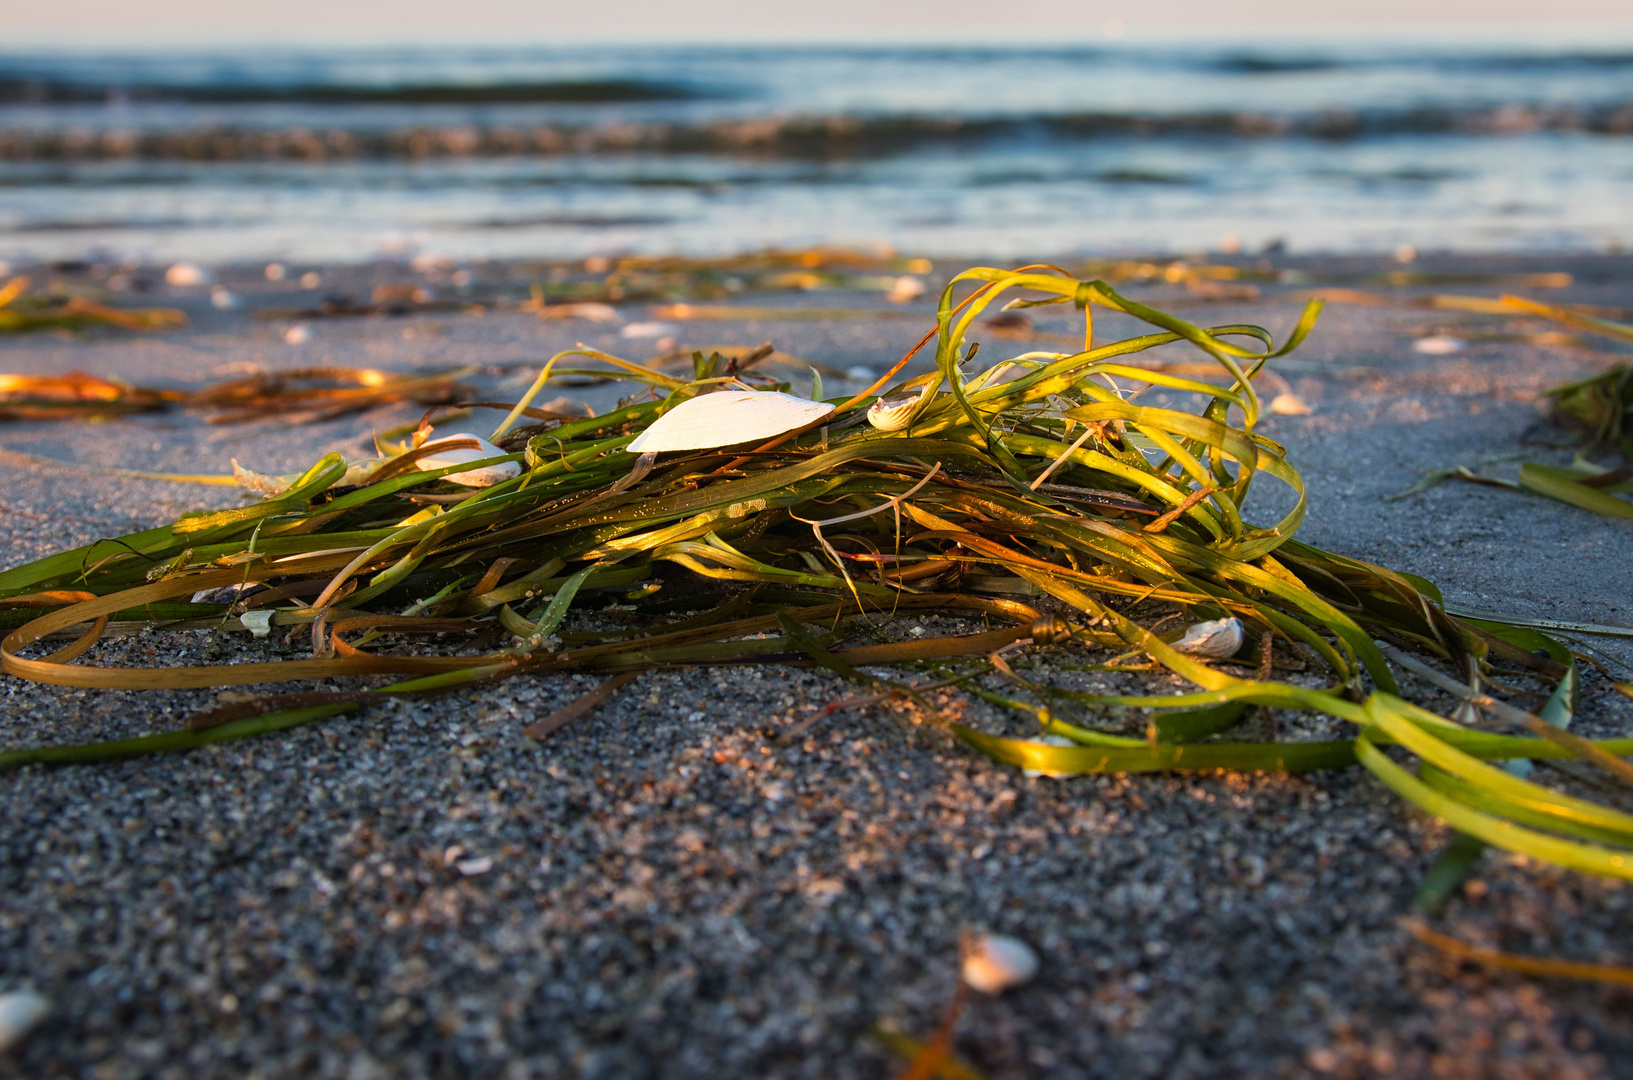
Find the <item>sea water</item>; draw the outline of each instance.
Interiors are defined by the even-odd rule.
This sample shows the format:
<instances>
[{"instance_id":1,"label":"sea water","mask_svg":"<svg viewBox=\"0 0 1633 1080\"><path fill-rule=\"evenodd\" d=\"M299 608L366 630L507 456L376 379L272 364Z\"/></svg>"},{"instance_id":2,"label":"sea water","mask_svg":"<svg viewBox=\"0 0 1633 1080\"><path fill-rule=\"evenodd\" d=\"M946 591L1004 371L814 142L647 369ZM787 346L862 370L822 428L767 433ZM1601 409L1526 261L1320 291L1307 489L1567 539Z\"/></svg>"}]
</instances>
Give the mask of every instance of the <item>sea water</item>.
<instances>
[{"instance_id":1,"label":"sea water","mask_svg":"<svg viewBox=\"0 0 1633 1080\"><path fill-rule=\"evenodd\" d=\"M622 252L707 254L814 245L888 246L910 254L1165 254L1198 250L1389 251L1401 246L1469 251L1603 250L1633 243L1633 44L1573 48L1494 42L1453 46L1332 40L1265 45L1065 45L1057 47L570 47L0 54L0 259L353 261L431 251L456 259L584 256Z\"/></svg>"}]
</instances>

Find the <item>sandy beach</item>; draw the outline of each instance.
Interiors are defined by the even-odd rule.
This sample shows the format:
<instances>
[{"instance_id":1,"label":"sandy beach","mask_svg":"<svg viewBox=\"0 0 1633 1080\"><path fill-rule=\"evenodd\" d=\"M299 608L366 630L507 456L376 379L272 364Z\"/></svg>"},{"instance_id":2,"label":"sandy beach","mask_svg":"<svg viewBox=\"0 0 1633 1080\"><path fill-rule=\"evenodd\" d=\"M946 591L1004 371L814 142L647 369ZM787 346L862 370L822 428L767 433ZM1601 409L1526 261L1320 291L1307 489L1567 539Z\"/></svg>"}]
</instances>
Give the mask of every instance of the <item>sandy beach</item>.
<instances>
[{"instance_id":1,"label":"sandy beach","mask_svg":"<svg viewBox=\"0 0 1633 1080\"><path fill-rule=\"evenodd\" d=\"M591 717L535 743L520 728L591 688L587 677L529 677L432 700L393 703L271 737L103 766L22 769L0 780L0 988L31 987L52 1001L51 1017L0 1072L19 1077L893 1077L904 1064L876 1031L930 1037L956 984L961 928L1012 933L1040 952L1038 979L1000 997L975 996L954 1049L984 1077L1616 1077L1633 1069L1633 1001L1627 989L1492 973L1443 958L1398 926L1449 833L1357 769L1296 777L1230 774L1034 779L975 754L941 728L943 718L998 725L994 709L949 693L940 718L904 704L840 712L788 746L775 736L848 691L827 671L771 666L644 674ZM1331 303L1307 344L1272 368L1310 414L1266 416L1260 432L1287 445L1310 490L1303 541L1434 580L1454 609L1633 626L1629 524L1514 492L1453 482L1389 503L1430 469L1514 453L1546 416L1539 391L1628 359L1608 344L1514 341L1514 318L1392 304ZM219 311L206 287L154 286L132 302L181 306L193 322L179 333L0 337L0 372L87 372L149 386L194 386L254 367L367 366L395 372L468 366L480 399L514 400L548 355L579 342L644 361L666 337L675 348L762 343L837 370L885 370L934 323L933 292L907 305L836 291L734 298L741 305L880 310L880 318L680 320L638 303L620 306L617 321L549 320L501 308L305 321L307 341L255 310L310 304L295 278L269 283L258 266L217 271L242 306ZM423 409L407 404L319 423L213 426L179 411L94 423L0 424L0 567L241 500L236 490L133 478L104 470L228 474L231 458L262 474L300 471L325 452L368 455L373 432L413 421ZM1436 923L1469 943L1589 961L1630 963L1628 888L1495 852ZM0 677L0 745L8 748L155 732L217 699L216 692L98 692L36 685ZM1633 255L1422 256L1422 285L1367 288L1388 297L1516 292L1613 307L1633 307ZM1133 296L1201 323L1254 322L1284 336L1314 285L1403 269L1391 259L1275 257L1284 280L1251 299L1204 299L1172 285L1130 286ZM153 631L101 643L85 662L157 665L293 649ZM1633 703L1589 669L1575 728L1585 735L1633 735ZM377 286L422 281L406 264L325 268L322 291L367 296ZM1077 326L1069 309L1037 311L1034 341L986 337L982 356L1050 347ZM1456 275L1570 273L1572 285L1540 291L1458 281ZM531 270L497 263L472 267L473 289L516 284ZM940 615L887 625L890 636L972 629ZM548 390L602 410L624 390L605 385ZM1412 342L1437 333L1468 342L1451 356L1424 355ZM1596 648L1633 663L1633 639L1597 638ZM1101 339L1133 332L1132 320L1102 319ZM932 287L965 264L937 259Z\"/></svg>"}]
</instances>

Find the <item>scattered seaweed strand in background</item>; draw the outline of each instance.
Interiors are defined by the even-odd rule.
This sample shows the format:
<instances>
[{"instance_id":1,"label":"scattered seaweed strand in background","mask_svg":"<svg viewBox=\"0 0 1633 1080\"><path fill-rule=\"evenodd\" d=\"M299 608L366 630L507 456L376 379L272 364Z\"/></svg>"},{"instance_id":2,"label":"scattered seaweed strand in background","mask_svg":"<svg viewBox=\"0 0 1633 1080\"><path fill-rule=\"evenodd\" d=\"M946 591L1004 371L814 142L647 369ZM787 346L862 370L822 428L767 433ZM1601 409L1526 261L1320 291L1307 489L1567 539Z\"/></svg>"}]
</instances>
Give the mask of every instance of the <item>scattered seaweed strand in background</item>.
<instances>
[{"instance_id":1,"label":"scattered seaweed strand in background","mask_svg":"<svg viewBox=\"0 0 1633 1080\"><path fill-rule=\"evenodd\" d=\"M1454 958L1494 968L1538 976L1609 983L1633 987L1633 967L1563 960L1555 958L1517 955L1469 945L1455 938L1432 930L1419 918L1407 918L1401 923L1414 938Z\"/></svg>"},{"instance_id":2,"label":"scattered seaweed strand in background","mask_svg":"<svg viewBox=\"0 0 1633 1080\"><path fill-rule=\"evenodd\" d=\"M1596 874L1633 878L1633 817L1544 787L1487 763L1633 753L1633 739L1541 738L1511 707L1477 730L1412 704L1377 642L1465 670L1556 684L1575 676L1572 654L1533 629L1450 617L1431 583L1301 544L1293 537L1306 511L1302 480L1280 445L1254 431L1260 407L1253 380L1310 332L1320 307L1312 303L1284 343L1251 324L1200 328L1053 268L978 269L954 277L939 302L934 372L883 391L920 390L903 425L884 432L862 421L873 395L838 401L816 429L749 450L702 450L636 458L626 447L654 421L687 400L735 383L700 356L689 381L583 349L590 372L637 381L642 391L599 418L552 418L505 435L503 455L427 469L428 444L361 471L331 454L264 501L64 552L0 574L1 662L9 674L52 684L127 689L209 687L381 675L407 678L371 688L264 697L194 717L185 729L118 742L6 751L0 765L94 761L237 738L333 717L395 694L429 695L525 674L582 672L608 677L672 666L807 661L910 698L931 682L967 689L1037 724L1037 738L1014 738L950 723L959 738L997 760L1056 775L1220 768L1298 771L1362 764L1403 797L1482 841ZM308 658L153 669L75 664L110 627L150 621L311 637ZM1150 333L1069 353L1028 353L975 372L969 332L983 312L1013 297L1120 311L1149 324ZM1028 656L1070 646L1150 657L1153 693L1096 696L1056 687ZM845 646L854 621L916 611L965 612L999 624L983 633ZM1212 661L1181 651L1137 617L1148 602L1198 621L1238 620L1245 656ZM1346 739L1250 742L1230 736L1251 705L1318 713L1352 725ZM595 631L568 619L575 604L598 589L681 597L636 605L630 626ZM1130 363L1142 351L1187 342L1227 376L1223 386ZM1270 480L1288 488L1291 506L1277 523L1255 524L1246 511L1250 490ZM1201 401L1196 412L1139 404L1121 390L1132 382ZM509 460L521 474L473 491L446 478ZM1275 655L1295 655L1321 686L1275 680ZM884 665L930 672L931 680L893 684L860 670ZM974 680L995 668L1039 703L1001 695ZM1126 733L1099 724L1131 711L1145 721ZM65 634L73 643L40 657L40 642ZM1016 598L1051 597L1066 617ZM407 651L407 639L444 644ZM1175 695L1168 676L1195 688Z\"/></svg>"},{"instance_id":3,"label":"scattered seaweed strand in background","mask_svg":"<svg viewBox=\"0 0 1633 1080\"><path fill-rule=\"evenodd\" d=\"M1580 433L1575 461L1564 466L1525 460L1515 480L1487 475L1477 471L1489 464L1531 456L1527 451L1484 458L1470 466L1459 465L1433 471L1420 482L1385 501L1403 499L1450 479L1520 491L1565 503L1606 516L1633 520L1633 502L1615 496L1633 494L1633 364L1618 364L1597 375L1546 390L1556 422ZM1623 342L1633 342L1633 327L1571 308L1508 295L1488 303L1491 311L1539 315L1575 328ZM1622 458L1618 467L1603 466L1596 460L1617 453Z\"/></svg>"},{"instance_id":4,"label":"scattered seaweed strand in background","mask_svg":"<svg viewBox=\"0 0 1633 1080\"><path fill-rule=\"evenodd\" d=\"M63 375L0 374L0 420L46 420L104 418L132 413L162 410L181 401L182 395L178 392L138 388L124 382L103 378L72 370Z\"/></svg>"},{"instance_id":5,"label":"scattered seaweed strand in background","mask_svg":"<svg viewBox=\"0 0 1633 1080\"><path fill-rule=\"evenodd\" d=\"M186 316L179 310L164 308L116 308L82 296L61 296L27 292L31 279L19 275L0 287L0 333L15 333L49 330L81 331L95 326L138 331L155 331L180 328L187 325Z\"/></svg>"},{"instance_id":6,"label":"scattered seaweed strand in background","mask_svg":"<svg viewBox=\"0 0 1633 1080\"><path fill-rule=\"evenodd\" d=\"M112 416L182 407L204 411L210 424L244 423L276 417L287 423L315 422L406 400L425 405L445 405L469 396L470 388L459 381L478 370L470 367L405 375L364 368L323 367L259 373L217 382L192 391L136 387L122 381L73 371L63 375L0 375L0 420L104 419Z\"/></svg>"}]
</instances>

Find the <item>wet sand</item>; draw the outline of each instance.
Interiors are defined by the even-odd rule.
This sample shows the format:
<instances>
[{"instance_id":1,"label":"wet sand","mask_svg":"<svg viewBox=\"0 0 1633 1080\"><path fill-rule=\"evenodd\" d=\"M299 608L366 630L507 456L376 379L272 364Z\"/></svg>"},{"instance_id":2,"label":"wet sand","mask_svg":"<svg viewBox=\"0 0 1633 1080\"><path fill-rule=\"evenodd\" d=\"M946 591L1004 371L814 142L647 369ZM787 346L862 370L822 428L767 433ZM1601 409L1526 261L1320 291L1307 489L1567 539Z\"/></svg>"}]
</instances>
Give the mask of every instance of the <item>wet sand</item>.
<instances>
[{"instance_id":1,"label":"wet sand","mask_svg":"<svg viewBox=\"0 0 1633 1080\"><path fill-rule=\"evenodd\" d=\"M537 744L519 729L592 686L590 679L528 678L432 701L395 703L277 736L108 766L24 770L0 778L0 988L31 986L51 998L55 1011L0 1076L887 1077L902 1067L870 1032L881 1025L928 1037L955 985L960 928L996 929L1030 941L1044 961L1031 985L974 1003L959 1029L956 1051L988 1076L1622 1076L1633 1066L1628 991L1489 973L1453 963L1412 942L1397 924L1448 834L1356 769L1295 778L1238 774L1032 779L975 755L909 706L841 712L786 749L774 735L846 692L828 672L775 668L646 674L594 715ZM1312 414L1267 417L1261 432L1287 444L1310 489L1305 541L1431 578L1455 607L1633 625L1628 524L1510 492L1457 483L1385 504L1427 469L1511 452L1542 417L1538 390L1618 362L1605 350L1480 338L1507 321L1449 310L1331 305L1308 344L1275 368ZM212 308L206 290L160 287L145 300L180 303L195 319L189 331L153 336L0 338L0 371L112 373L143 385L195 385L241 366L367 365L395 371L472 364L483 397L519 395L536 363L576 341L644 359L654 341L619 334L652 312L629 304L620 323L546 322L516 311L312 321L305 345L285 342L285 324ZM418 416L406 406L307 426L211 427L180 413L93 424L13 423L0 428L0 566L238 500L232 491L45 466L17 456L161 472L296 471L331 449L361 457L371 433ZM1493 854L1437 924L1471 942L1583 960L1628 961L1629 889ZM10 747L157 731L216 698L212 692L112 693L37 686L3 677L0 744ZM667 334L686 346L761 342L834 367L884 369L931 324L931 305L919 320L686 322ZM1417 271L1572 271L1577 283L1547 297L1633 307L1633 257L1425 258ZM1131 289L1200 323L1257 322L1285 334L1300 311L1287 284L1252 301L1201 303L1174 289ZM152 633L101 644L91 662L158 665L215 650L244 657L267 646ZM1633 705L1590 670L1578 731L1633 734ZM229 269L220 280L254 305L289 304L295 288ZM405 266L329 270L326 291L415 278ZM1442 358L1413 352L1413 339L1436 331L1467 338L1468 349ZM746 302L888 307L876 297L817 294ZM999 725L988 707L948 695L942 714ZM955 619L902 620L886 632L958 632ZM1068 316L1041 309L1039 333L1066 333ZM1359 258L1292 268L1396 269ZM618 389L594 386L575 392L601 409ZM1494 286L1443 285L1433 291L1496 295ZM1633 661L1628 641L1599 640L1606 653ZM1133 328L1105 318L1101 337Z\"/></svg>"}]
</instances>

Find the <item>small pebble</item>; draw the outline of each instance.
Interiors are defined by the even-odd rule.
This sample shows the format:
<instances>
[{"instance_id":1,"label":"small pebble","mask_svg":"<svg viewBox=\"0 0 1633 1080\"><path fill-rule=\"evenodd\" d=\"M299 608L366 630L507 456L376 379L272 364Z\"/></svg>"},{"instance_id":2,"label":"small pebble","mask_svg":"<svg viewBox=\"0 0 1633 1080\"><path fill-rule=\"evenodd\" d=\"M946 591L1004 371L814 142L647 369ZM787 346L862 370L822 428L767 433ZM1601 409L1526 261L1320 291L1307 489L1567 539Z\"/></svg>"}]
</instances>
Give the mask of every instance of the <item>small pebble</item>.
<instances>
[{"instance_id":1,"label":"small pebble","mask_svg":"<svg viewBox=\"0 0 1633 1080\"><path fill-rule=\"evenodd\" d=\"M924 283L919 279L910 275L904 275L895 279L886 294L887 300L894 303L903 303L908 302L922 295L925 290Z\"/></svg>"},{"instance_id":2,"label":"small pebble","mask_svg":"<svg viewBox=\"0 0 1633 1080\"><path fill-rule=\"evenodd\" d=\"M285 330L283 338L286 343L292 345L302 345L308 343L311 339L311 333L308 327L304 325L296 325Z\"/></svg>"},{"instance_id":3,"label":"small pebble","mask_svg":"<svg viewBox=\"0 0 1633 1080\"><path fill-rule=\"evenodd\" d=\"M663 322L650 321L633 323L624 326L620 332L620 336L627 339L646 338L656 338L671 334L679 330L675 324Z\"/></svg>"},{"instance_id":4,"label":"small pebble","mask_svg":"<svg viewBox=\"0 0 1633 1080\"><path fill-rule=\"evenodd\" d=\"M1270 410L1273 414L1282 415L1310 415L1312 411L1310 407L1294 394L1284 393L1276 396L1270 403Z\"/></svg>"},{"instance_id":5,"label":"small pebble","mask_svg":"<svg viewBox=\"0 0 1633 1080\"><path fill-rule=\"evenodd\" d=\"M46 998L30 990L17 990L0 994L0 1053L5 1053L19 1046L46 1017L50 1011L50 1004Z\"/></svg>"},{"instance_id":6,"label":"small pebble","mask_svg":"<svg viewBox=\"0 0 1633 1080\"><path fill-rule=\"evenodd\" d=\"M1437 356L1451 355L1461 351L1467 347L1467 343L1463 340L1452 336L1444 335L1436 335L1416 340L1412 347L1414 351L1422 355Z\"/></svg>"},{"instance_id":7,"label":"small pebble","mask_svg":"<svg viewBox=\"0 0 1633 1080\"><path fill-rule=\"evenodd\" d=\"M193 287L209 284L213 279L211 273L204 268L192 263L179 262L172 265L166 270L165 277L167 284L178 287Z\"/></svg>"},{"instance_id":8,"label":"small pebble","mask_svg":"<svg viewBox=\"0 0 1633 1080\"><path fill-rule=\"evenodd\" d=\"M607 304L595 302L577 302L552 305L539 309L538 316L542 319L570 318L587 320L594 322L617 322L619 317L616 309Z\"/></svg>"},{"instance_id":9,"label":"small pebble","mask_svg":"<svg viewBox=\"0 0 1633 1080\"><path fill-rule=\"evenodd\" d=\"M1036 954L1026 943L1012 937L988 934L980 936L963 960L962 975L965 982L972 988L983 993L997 994L1008 988L1026 983L1036 975L1040 963Z\"/></svg>"},{"instance_id":10,"label":"small pebble","mask_svg":"<svg viewBox=\"0 0 1633 1080\"><path fill-rule=\"evenodd\" d=\"M265 267L264 275L267 280L273 282L281 282L286 276L287 270L283 263L274 262L269 264Z\"/></svg>"}]
</instances>

